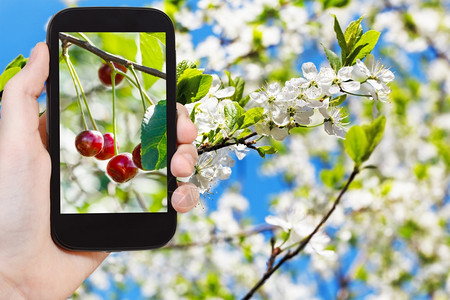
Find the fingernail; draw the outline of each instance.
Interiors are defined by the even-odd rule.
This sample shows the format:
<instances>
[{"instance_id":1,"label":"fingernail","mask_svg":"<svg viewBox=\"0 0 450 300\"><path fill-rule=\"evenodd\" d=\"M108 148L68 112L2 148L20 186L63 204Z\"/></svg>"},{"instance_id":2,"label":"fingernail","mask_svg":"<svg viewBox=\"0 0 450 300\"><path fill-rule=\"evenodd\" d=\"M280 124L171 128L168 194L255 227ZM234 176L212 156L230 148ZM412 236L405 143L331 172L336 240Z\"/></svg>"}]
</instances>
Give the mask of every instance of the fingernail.
<instances>
[{"instance_id":1,"label":"fingernail","mask_svg":"<svg viewBox=\"0 0 450 300\"><path fill-rule=\"evenodd\" d=\"M194 205L193 199L190 195L181 193L176 191L172 196L172 206L179 212L183 213L189 211Z\"/></svg>"},{"instance_id":2,"label":"fingernail","mask_svg":"<svg viewBox=\"0 0 450 300\"><path fill-rule=\"evenodd\" d=\"M182 213L186 212L190 210L195 206L198 201L198 190L189 186L183 186L185 187L181 187L173 193L171 201L172 201L172 205L177 211Z\"/></svg>"}]
</instances>

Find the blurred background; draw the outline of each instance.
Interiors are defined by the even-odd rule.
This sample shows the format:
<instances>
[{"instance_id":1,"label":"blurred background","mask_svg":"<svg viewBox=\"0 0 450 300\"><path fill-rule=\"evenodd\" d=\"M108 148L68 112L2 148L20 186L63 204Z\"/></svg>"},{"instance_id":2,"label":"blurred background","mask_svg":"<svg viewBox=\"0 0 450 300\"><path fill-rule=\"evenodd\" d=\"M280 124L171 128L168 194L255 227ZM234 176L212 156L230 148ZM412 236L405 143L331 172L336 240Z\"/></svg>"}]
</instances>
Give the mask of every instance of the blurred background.
<instances>
[{"instance_id":1,"label":"blurred background","mask_svg":"<svg viewBox=\"0 0 450 300\"><path fill-rule=\"evenodd\" d=\"M256 299L450 299L450 42L450 4L446 1L385 0L381 1L329 0L311 1L304 0L284 1L280 0L230 1L213 0L187 1L117 1L83 0L78 1L19 0L0 2L1 70L19 54L28 55L36 42L45 40L47 22L58 10L71 6L148 6L160 8L173 18L177 34L177 58L199 62L200 67L225 79L224 69L246 79L245 95L274 80L281 83L301 75L301 63L312 62L319 66L328 64L320 43L338 52L331 14L335 14L343 27L363 15L363 30L373 29L382 32L373 55L396 75L389 101L379 108L387 118L385 136L368 163L377 168L364 171L352 185L325 228L329 240L324 247L333 255L323 255L315 250L300 255L284 265L255 295ZM236 160L231 176L202 197L201 204L188 214L180 215L177 235L169 245L159 250L112 254L98 270L72 296L76 299L240 299L264 273L271 250L269 239L283 240L283 231L269 227L264 218L269 215L284 217L293 206L302 208L310 217L321 218L351 171L351 164L339 141L317 128L297 132L282 143L273 142L279 152L264 159L252 152L242 160ZM372 120L372 100L350 97L345 103L352 124L361 124Z\"/></svg>"}]
</instances>

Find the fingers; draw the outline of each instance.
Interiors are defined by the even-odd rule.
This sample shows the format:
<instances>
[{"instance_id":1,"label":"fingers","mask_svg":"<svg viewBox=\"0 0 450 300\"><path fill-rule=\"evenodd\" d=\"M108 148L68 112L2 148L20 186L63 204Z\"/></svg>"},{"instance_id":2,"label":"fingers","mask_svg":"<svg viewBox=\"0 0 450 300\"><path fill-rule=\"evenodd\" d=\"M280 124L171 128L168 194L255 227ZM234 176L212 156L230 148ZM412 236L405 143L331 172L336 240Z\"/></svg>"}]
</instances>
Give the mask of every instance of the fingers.
<instances>
[{"instance_id":1,"label":"fingers","mask_svg":"<svg viewBox=\"0 0 450 300\"><path fill-rule=\"evenodd\" d=\"M172 158L171 165L171 171L174 176L179 177L189 177L194 171L194 167L198 159L197 149L192 143L197 136L197 129L190 119L187 109L181 104L177 102L177 110L178 114L177 119L177 137L178 147L176 152ZM197 187L191 183L178 183L179 186L172 195L172 205L176 211L183 213L189 211L198 203L199 197L199 192Z\"/></svg>"},{"instance_id":2,"label":"fingers","mask_svg":"<svg viewBox=\"0 0 450 300\"><path fill-rule=\"evenodd\" d=\"M197 129L190 119L187 109L181 104L177 102L177 109L178 113L177 120L177 140L178 144L189 144L193 142L197 136Z\"/></svg>"},{"instance_id":3,"label":"fingers","mask_svg":"<svg viewBox=\"0 0 450 300\"><path fill-rule=\"evenodd\" d=\"M197 188L194 184L190 183L178 183L179 187L176 189L172 195L172 199L171 201L172 205L177 212L183 213L187 212L193 208L198 203L199 197L199 192Z\"/></svg>"},{"instance_id":4,"label":"fingers","mask_svg":"<svg viewBox=\"0 0 450 300\"><path fill-rule=\"evenodd\" d=\"M171 170L172 174L176 177L186 177L192 175L194 170L194 166L197 162L198 158L197 150L194 145L190 144L180 144L175 154L173 155L171 163Z\"/></svg>"},{"instance_id":5,"label":"fingers","mask_svg":"<svg viewBox=\"0 0 450 300\"><path fill-rule=\"evenodd\" d=\"M37 133L39 124L38 113L38 104L36 100L40 95L49 72L49 52L46 43L38 43L33 50L25 67L6 84L2 101L2 117L1 121L3 130L12 134Z\"/></svg>"}]
</instances>

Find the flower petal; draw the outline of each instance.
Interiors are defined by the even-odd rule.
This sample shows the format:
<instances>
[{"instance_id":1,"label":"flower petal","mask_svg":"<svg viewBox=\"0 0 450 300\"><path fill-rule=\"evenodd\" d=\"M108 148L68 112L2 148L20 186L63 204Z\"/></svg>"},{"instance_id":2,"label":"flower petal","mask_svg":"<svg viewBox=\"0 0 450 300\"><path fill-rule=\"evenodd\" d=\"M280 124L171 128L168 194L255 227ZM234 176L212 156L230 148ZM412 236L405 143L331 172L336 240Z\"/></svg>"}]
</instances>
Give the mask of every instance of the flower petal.
<instances>
[{"instance_id":1,"label":"flower petal","mask_svg":"<svg viewBox=\"0 0 450 300\"><path fill-rule=\"evenodd\" d=\"M345 91L352 92L356 91L360 89L360 82L356 81L344 81L346 82L341 82L342 87Z\"/></svg>"},{"instance_id":2,"label":"flower petal","mask_svg":"<svg viewBox=\"0 0 450 300\"><path fill-rule=\"evenodd\" d=\"M342 81L346 81L352 79L352 77L353 67L351 66L345 66L347 67L343 67L339 70L337 75L340 80Z\"/></svg>"},{"instance_id":3,"label":"flower petal","mask_svg":"<svg viewBox=\"0 0 450 300\"><path fill-rule=\"evenodd\" d=\"M316 66L311 62L307 62L302 65L302 70L303 76L309 80L312 80L316 78L318 73L317 70Z\"/></svg>"},{"instance_id":4,"label":"flower petal","mask_svg":"<svg viewBox=\"0 0 450 300\"><path fill-rule=\"evenodd\" d=\"M226 87L226 88L219 90L215 92L215 96L218 98L227 98L232 96L235 92L235 87Z\"/></svg>"}]
</instances>

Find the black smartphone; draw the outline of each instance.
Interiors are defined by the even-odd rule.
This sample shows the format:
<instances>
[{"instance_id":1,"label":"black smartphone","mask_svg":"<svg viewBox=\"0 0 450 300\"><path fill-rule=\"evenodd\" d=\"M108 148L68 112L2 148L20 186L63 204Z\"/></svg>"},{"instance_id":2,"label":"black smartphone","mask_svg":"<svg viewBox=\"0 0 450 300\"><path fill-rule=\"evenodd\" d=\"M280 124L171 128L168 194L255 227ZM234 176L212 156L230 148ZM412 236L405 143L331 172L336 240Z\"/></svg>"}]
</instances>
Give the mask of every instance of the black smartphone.
<instances>
[{"instance_id":1,"label":"black smartphone","mask_svg":"<svg viewBox=\"0 0 450 300\"><path fill-rule=\"evenodd\" d=\"M171 158L176 150L176 69L174 29L170 18L159 10L147 8L103 7L72 8L61 11L52 18L48 25L47 40L50 51L50 72L47 84L47 145L52 161L51 190L51 234L54 241L63 248L84 251L116 251L149 249L163 246L175 233L177 215L171 204L171 196L177 185L170 169Z\"/></svg>"}]
</instances>

